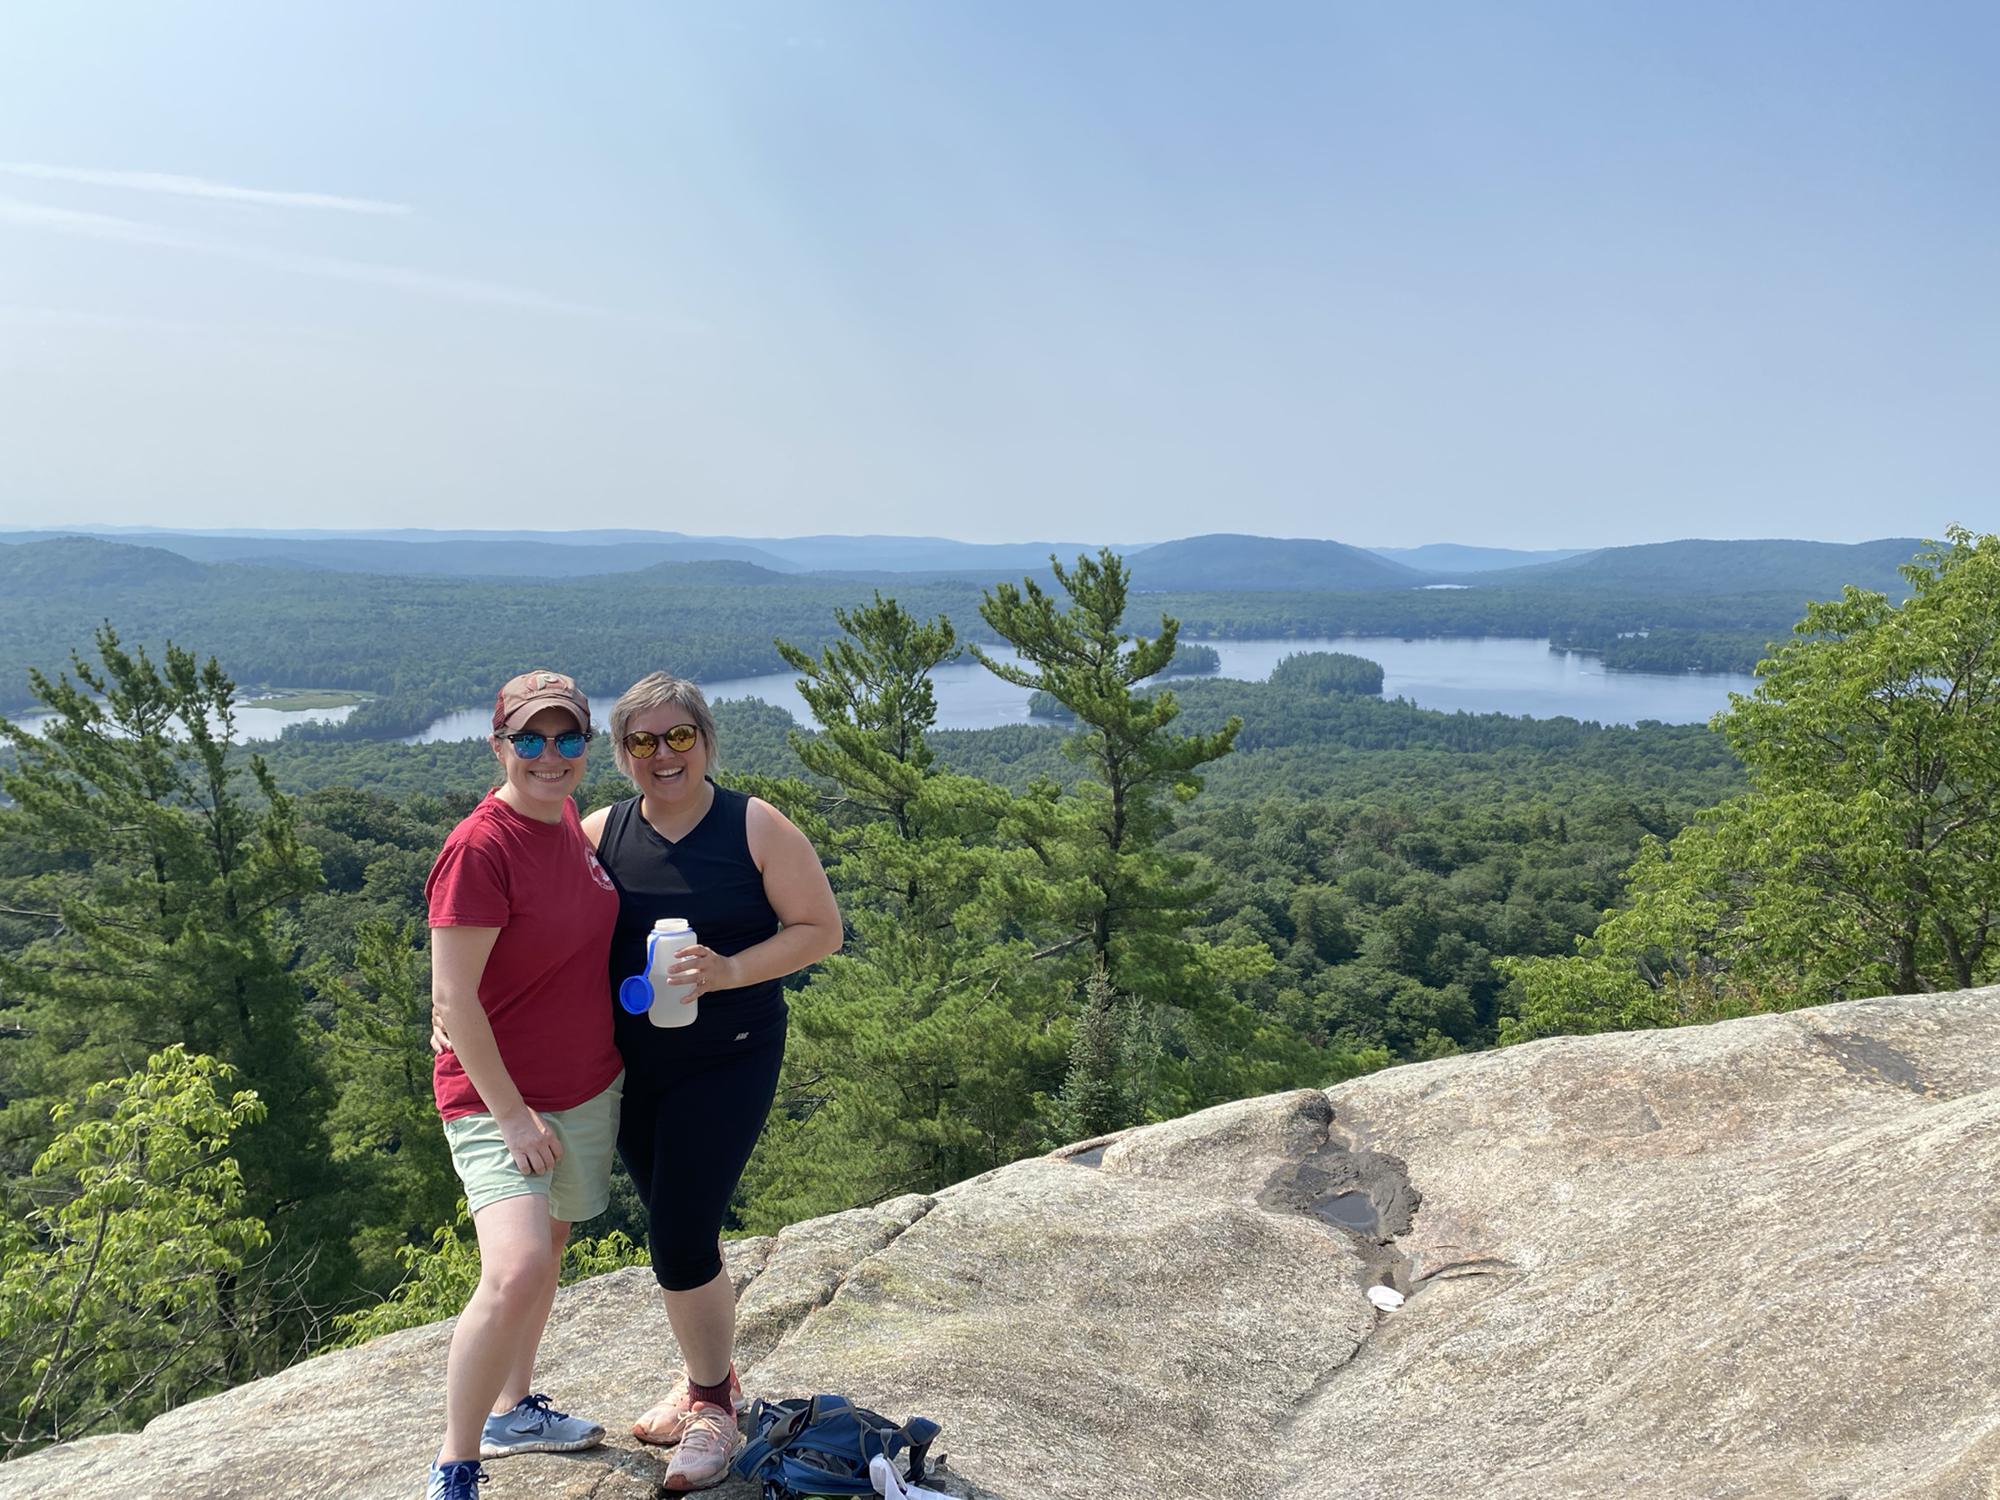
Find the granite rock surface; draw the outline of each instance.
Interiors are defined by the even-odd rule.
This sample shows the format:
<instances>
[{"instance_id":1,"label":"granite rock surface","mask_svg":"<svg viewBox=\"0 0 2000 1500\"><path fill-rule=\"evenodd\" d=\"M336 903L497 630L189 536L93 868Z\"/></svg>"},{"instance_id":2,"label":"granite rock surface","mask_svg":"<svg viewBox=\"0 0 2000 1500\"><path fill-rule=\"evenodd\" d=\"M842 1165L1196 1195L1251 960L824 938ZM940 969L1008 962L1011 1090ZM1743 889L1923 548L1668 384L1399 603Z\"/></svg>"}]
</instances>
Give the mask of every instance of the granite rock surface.
<instances>
[{"instance_id":1,"label":"granite rock surface","mask_svg":"<svg viewBox=\"0 0 2000 1500\"><path fill-rule=\"evenodd\" d=\"M1394 1069L1342 1085L1239 1102L1012 1165L929 1196L909 1196L729 1246L740 1309L739 1369L753 1396L836 1390L891 1414L926 1414L943 1423L941 1490L978 1499L1530 1500L1645 1495L1651 1500L2000 1500L2000 989L1858 1002L1695 1029L1560 1040ZM330 1355L161 1416L140 1433L81 1441L0 1466L0 1500L306 1496L393 1500L418 1496L440 1423L446 1323ZM665 1457L622 1436L678 1366L649 1272L633 1269L564 1290L544 1342L542 1384L565 1408L600 1416L614 1436L600 1451L489 1463L489 1500L642 1500L657 1493ZM1380 1285L1405 1295L1394 1312L1370 1304ZM708 1494L750 1500L754 1487L734 1480Z\"/></svg>"}]
</instances>

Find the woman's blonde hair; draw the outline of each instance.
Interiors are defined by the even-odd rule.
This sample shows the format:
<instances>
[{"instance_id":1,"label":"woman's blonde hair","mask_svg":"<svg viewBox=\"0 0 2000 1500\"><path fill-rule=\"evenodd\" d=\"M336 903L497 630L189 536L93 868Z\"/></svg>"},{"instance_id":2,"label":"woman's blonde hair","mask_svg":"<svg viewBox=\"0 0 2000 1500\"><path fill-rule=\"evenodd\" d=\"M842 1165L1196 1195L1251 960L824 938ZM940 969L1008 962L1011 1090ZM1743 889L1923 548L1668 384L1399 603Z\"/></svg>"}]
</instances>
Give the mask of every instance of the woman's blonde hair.
<instances>
[{"instance_id":1,"label":"woman's blonde hair","mask_svg":"<svg viewBox=\"0 0 2000 1500\"><path fill-rule=\"evenodd\" d=\"M655 672L641 679L625 691L611 708L609 724L614 760L621 772L636 780L631 759L624 745L624 738L634 718L653 709L670 705L682 708L689 716L705 744L708 770L712 773L719 763L719 749L713 717L699 685L663 672Z\"/></svg>"}]
</instances>

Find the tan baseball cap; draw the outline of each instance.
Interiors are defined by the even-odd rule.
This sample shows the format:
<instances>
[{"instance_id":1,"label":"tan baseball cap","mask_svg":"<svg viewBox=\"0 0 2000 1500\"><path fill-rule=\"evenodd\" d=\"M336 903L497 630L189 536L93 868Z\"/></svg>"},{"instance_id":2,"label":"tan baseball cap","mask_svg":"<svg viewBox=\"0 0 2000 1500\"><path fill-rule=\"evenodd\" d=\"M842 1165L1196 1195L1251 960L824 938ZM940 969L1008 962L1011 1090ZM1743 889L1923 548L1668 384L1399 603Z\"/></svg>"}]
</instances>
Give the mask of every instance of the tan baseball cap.
<instances>
[{"instance_id":1,"label":"tan baseball cap","mask_svg":"<svg viewBox=\"0 0 2000 1500\"><path fill-rule=\"evenodd\" d=\"M519 730L536 712L549 707L563 707L575 716L581 729L589 730L591 726L588 698L568 675L540 669L526 672L511 679L498 691L493 716L493 729Z\"/></svg>"}]
</instances>

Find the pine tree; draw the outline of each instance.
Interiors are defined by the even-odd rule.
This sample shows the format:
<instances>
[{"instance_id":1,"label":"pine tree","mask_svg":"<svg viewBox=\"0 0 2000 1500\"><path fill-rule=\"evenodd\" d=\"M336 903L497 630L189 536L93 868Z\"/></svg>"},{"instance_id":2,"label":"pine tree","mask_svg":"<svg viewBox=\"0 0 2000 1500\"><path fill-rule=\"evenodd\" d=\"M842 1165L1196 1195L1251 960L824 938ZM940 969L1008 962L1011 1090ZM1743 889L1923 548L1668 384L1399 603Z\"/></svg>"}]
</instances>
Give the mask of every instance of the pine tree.
<instances>
[{"instance_id":1,"label":"pine tree","mask_svg":"<svg viewBox=\"0 0 2000 1500\"><path fill-rule=\"evenodd\" d=\"M1113 1132L1131 1123L1138 1113L1132 1068L1144 1051L1142 1039L1135 1034L1142 1020L1131 1006L1121 1004L1102 967L1094 969L1085 982L1081 1011L1072 1038L1068 1067L1054 1113L1052 1144L1083 1140Z\"/></svg>"},{"instance_id":2,"label":"pine tree","mask_svg":"<svg viewBox=\"0 0 2000 1500\"><path fill-rule=\"evenodd\" d=\"M1141 1007L1144 1023L1131 1032L1125 1124L1192 1108L1293 1078L1307 1061L1295 1043L1264 1025L1235 999L1234 988L1273 963L1267 947L1211 948L1187 938L1213 891L1191 860L1162 847L1176 808L1200 793L1199 768L1229 753L1242 726L1235 716L1212 734L1180 734L1173 727L1180 708L1171 690L1134 691L1167 668L1176 651L1179 622L1164 616L1153 639L1134 638L1124 627L1129 575L1121 559L1106 548L1068 568L1050 559L1067 605L1029 578L1018 587L1002 582L986 595L981 614L1026 664L1002 662L974 645L972 654L1004 680L1051 696L1073 715L1078 727L1063 747L1084 773L1073 795L1043 783L1015 803L1010 832L1041 856L1067 928L1083 937L1110 990ZM1097 1027L1086 990L1082 1022Z\"/></svg>"},{"instance_id":3,"label":"pine tree","mask_svg":"<svg viewBox=\"0 0 2000 1500\"><path fill-rule=\"evenodd\" d=\"M819 724L819 734L792 741L804 766L831 785L825 808L830 871L851 934L845 951L821 964L794 999L793 1038L787 1061L787 1099L747 1177L745 1217L756 1228L909 1191L931 1190L1034 1151L1045 1133L1044 1109L1061 1074L1063 1001L1070 981L1056 966L1076 941L1036 942L1055 903L1031 851L1005 846L998 834L1013 801L1002 788L940 770L924 738L936 719L930 672L957 654L954 631L944 618L920 622L879 594L871 606L836 615L846 635L816 658L780 642Z\"/></svg>"},{"instance_id":4,"label":"pine tree","mask_svg":"<svg viewBox=\"0 0 2000 1500\"><path fill-rule=\"evenodd\" d=\"M232 756L235 686L217 664L170 644L158 664L143 650L127 653L108 624L95 634L99 666L72 655L74 679L31 674L34 691L55 716L38 736L0 720L19 762L0 776L10 807L0 814L0 838L12 876L0 901L39 932L0 957L0 1099L12 1176L47 1143L49 1110L105 1078L136 1074L153 1054L176 1044L232 1067L269 1110L264 1122L246 1125L233 1146L243 1172L246 1211L268 1225L277 1241L269 1282L243 1277L231 1289L243 1372L290 1357L299 1343L294 1284L304 1265L329 1299L347 1286L343 1227L324 1128L328 1092L289 951L277 935L277 912L319 884L317 860L297 839L291 808L260 759Z\"/></svg>"},{"instance_id":5,"label":"pine tree","mask_svg":"<svg viewBox=\"0 0 2000 1500\"><path fill-rule=\"evenodd\" d=\"M1028 664L1003 663L974 645L972 654L1005 681L1051 695L1074 715L1080 727L1065 743L1064 750L1086 773L1073 806L1082 826L1070 830L1078 871L1089 891L1073 918L1086 930L1092 953L1118 992L1160 1000L1176 999L1192 974L1195 954L1182 935L1199 914L1206 887L1190 879L1191 863L1162 852L1158 841L1172 823L1171 801L1190 801L1202 788L1198 768L1229 753L1242 726L1235 716L1214 734L1186 735L1172 730L1180 708L1171 690L1136 693L1134 688L1161 673L1175 655L1179 622L1163 616L1154 639L1135 639L1123 627L1130 577L1122 560L1106 548L1095 558L1081 556L1072 570L1051 559L1054 575L1070 599L1066 608L1031 578L1018 587L1002 582L987 594L980 613Z\"/></svg>"},{"instance_id":6,"label":"pine tree","mask_svg":"<svg viewBox=\"0 0 2000 1500\"><path fill-rule=\"evenodd\" d=\"M912 806L934 761L923 737L935 722L936 704L930 673L961 654L953 627L944 616L922 623L877 591L871 604L852 611L836 608L833 616L847 637L826 647L818 659L785 641L774 642L783 660L801 674L798 686L820 729L814 738L791 734L791 747L808 770L840 786L839 808L853 822L886 819L901 839L917 837Z\"/></svg>"},{"instance_id":7,"label":"pine tree","mask_svg":"<svg viewBox=\"0 0 2000 1500\"><path fill-rule=\"evenodd\" d=\"M385 1292L402 1278L405 1248L425 1243L438 1225L449 1222L461 1192L438 1121L431 1088L430 999L417 923L375 920L359 924L352 975L324 963L314 977L320 992L334 998L335 1020L329 1043L328 1068L339 1095L327 1122L335 1161L352 1168L354 1226L350 1238L361 1284Z\"/></svg>"}]
</instances>

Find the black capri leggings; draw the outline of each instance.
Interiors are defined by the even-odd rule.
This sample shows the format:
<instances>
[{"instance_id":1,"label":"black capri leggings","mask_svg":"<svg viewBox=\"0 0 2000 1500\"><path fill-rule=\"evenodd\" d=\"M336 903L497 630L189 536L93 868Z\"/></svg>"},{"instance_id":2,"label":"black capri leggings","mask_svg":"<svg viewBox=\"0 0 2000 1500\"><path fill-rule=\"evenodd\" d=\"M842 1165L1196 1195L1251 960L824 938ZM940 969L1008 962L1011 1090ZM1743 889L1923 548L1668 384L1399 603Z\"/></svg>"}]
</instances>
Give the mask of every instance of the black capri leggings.
<instances>
[{"instance_id":1,"label":"black capri leggings","mask_svg":"<svg viewBox=\"0 0 2000 1500\"><path fill-rule=\"evenodd\" d=\"M646 1060L643 1079L628 1073L617 1142L619 1155L648 1209L650 1256L659 1284L668 1291L692 1290L711 1281L722 1269L718 1239L727 1207L763 1128L777 1090L785 1043L782 1031L768 1043L721 1055Z\"/></svg>"}]
</instances>

